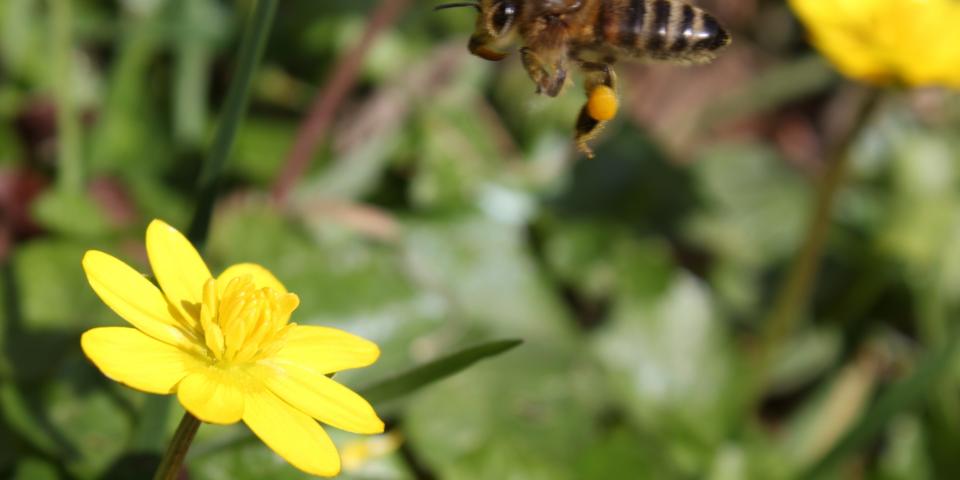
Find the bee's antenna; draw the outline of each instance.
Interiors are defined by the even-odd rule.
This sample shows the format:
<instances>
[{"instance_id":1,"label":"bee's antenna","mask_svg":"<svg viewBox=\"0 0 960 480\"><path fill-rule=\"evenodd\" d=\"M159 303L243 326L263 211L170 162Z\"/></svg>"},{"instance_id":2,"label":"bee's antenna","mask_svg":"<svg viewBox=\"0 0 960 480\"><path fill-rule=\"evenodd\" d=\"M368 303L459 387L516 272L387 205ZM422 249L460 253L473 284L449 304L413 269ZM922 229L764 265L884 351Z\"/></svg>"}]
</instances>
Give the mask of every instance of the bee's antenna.
<instances>
[{"instance_id":1,"label":"bee's antenna","mask_svg":"<svg viewBox=\"0 0 960 480\"><path fill-rule=\"evenodd\" d=\"M432 10L437 11L445 9L463 7L472 7L476 8L478 12L481 11L481 5L477 2L459 2L455 3L451 3L443 4L437 6Z\"/></svg>"}]
</instances>

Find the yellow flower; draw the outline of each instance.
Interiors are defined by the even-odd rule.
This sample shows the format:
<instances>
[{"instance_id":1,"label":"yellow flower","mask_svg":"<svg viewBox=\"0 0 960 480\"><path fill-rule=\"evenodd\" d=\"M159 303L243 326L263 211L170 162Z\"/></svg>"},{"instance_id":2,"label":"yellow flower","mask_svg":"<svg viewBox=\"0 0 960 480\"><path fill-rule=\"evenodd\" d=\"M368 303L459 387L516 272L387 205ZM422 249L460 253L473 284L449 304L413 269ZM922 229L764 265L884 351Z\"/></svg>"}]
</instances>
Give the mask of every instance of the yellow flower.
<instances>
[{"instance_id":1,"label":"yellow flower","mask_svg":"<svg viewBox=\"0 0 960 480\"><path fill-rule=\"evenodd\" d=\"M155 394L175 394L186 410L204 422L229 425L241 420L274 451L301 470L315 475L332 476L340 471L340 458L330 438L316 420L349 432L370 434L383 432L385 426L365 399L325 375L338 371L370 365L380 356L375 343L333 328L297 325L288 320L300 301L267 270L255 264L236 264L214 278L193 246L179 231L156 219L147 228L146 243L150 264L160 289L122 261L100 251L87 251L82 263L90 285L107 306L135 327L101 327L84 332L81 341L83 351L105 375L132 388Z\"/></svg>"},{"instance_id":2,"label":"yellow flower","mask_svg":"<svg viewBox=\"0 0 960 480\"><path fill-rule=\"evenodd\" d=\"M960 1L950 0L790 0L791 6L808 29L813 44L847 76L874 84L903 84L911 86L945 86L960 88L960 16Z\"/></svg>"}]
</instances>

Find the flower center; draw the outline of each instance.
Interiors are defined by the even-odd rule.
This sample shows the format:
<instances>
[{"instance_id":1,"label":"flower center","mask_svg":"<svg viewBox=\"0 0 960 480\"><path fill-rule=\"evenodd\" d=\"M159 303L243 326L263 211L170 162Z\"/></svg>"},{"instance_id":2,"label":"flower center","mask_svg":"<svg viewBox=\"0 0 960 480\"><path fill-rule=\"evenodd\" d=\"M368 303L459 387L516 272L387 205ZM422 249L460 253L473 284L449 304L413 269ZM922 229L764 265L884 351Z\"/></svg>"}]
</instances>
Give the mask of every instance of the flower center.
<instances>
[{"instance_id":1,"label":"flower center","mask_svg":"<svg viewBox=\"0 0 960 480\"><path fill-rule=\"evenodd\" d=\"M268 287L257 288L250 274L231 279L226 286L218 285L215 279L208 280L204 287L200 316L205 343L212 357L220 364L231 364L252 362L277 352L283 345L285 336L295 324L289 322L290 315L298 307L299 299L295 294L278 292Z\"/></svg>"}]
</instances>

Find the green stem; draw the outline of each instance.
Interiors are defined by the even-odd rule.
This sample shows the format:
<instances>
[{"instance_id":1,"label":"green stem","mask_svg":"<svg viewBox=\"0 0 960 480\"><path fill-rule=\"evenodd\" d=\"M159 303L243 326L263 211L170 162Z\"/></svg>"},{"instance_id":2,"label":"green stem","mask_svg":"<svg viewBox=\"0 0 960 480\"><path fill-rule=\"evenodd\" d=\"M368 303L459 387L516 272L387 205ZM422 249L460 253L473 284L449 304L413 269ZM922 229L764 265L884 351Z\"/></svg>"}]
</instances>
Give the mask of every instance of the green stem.
<instances>
[{"instance_id":1,"label":"green stem","mask_svg":"<svg viewBox=\"0 0 960 480\"><path fill-rule=\"evenodd\" d=\"M83 189L83 167L80 152L80 134L73 96L72 23L71 0L50 0L51 28L51 35L53 47L52 72L57 106L56 112L57 122L58 187L61 191L78 192Z\"/></svg>"},{"instance_id":2,"label":"green stem","mask_svg":"<svg viewBox=\"0 0 960 480\"><path fill-rule=\"evenodd\" d=\"M200 425L200 421L188 412L185 412L169 445L165 454L154 476L154 480L172 480L178 478L181 469L188 450L197 432Z\"/></svg>"},{"instance_id":3,"label":"green stem","mask_svg":"<svg viewBox=\"0 0 960 480\"><path fill-rule=\"evenodd\" d=\"M869 90L852 115L828 154L827 169L818 187L813 214L806 236L797 255L791 265L786 279L777 293L772 308L762 324L760 343L757 353L759 357L758 368L761 372L758 376L759 388L765 381L765 367L775 355L786 337L792 331L805 308L817 272L829 229L835 200L845 181L851 155L849 151L878 102L879 95L877 91Z\"/></svg>"},{"instance_id":4,"label":"green stem","mask_svg":"<svg viewBox=\"0 0 960 480\"><path fill-rule=\"evenodd\" d=\"M200 249L205 244L222 173L232 149L237 132L247 109L253 77L262 57L270 32L278 0L259 0L244 36L239 53L239 62L235 79L229 89L222 118L215 137L213 146L205 163L199 179L197 208L188 230L188 238Z\"/></svg>"}]
</instances>

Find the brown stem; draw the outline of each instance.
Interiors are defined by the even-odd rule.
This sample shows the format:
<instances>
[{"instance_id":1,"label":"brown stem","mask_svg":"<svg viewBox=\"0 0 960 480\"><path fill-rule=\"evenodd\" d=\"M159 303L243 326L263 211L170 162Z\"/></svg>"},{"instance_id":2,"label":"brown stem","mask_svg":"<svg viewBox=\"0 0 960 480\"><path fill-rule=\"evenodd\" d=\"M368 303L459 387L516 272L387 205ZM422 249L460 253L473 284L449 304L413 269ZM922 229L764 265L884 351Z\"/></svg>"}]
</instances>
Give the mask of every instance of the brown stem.
<instances>
[{"instance_id":1,"label":"brown stem","mask_svg":"<svg viewBox=\"0 0 960 480\"><path fill-rule=\"evenodd\" d=\"M405 9L410 0L382 0L373 14L359 43L341 57L334 69L334 74L316 96L306 118L301 125L294 143L283 168L272 189L273 199L280 205L285 204L293 187L301 176L305 173L318 146L323 142L334 116L342 102L354 85L364 58L379 34L395 21Z\"/></svg>"}]
</instances>

